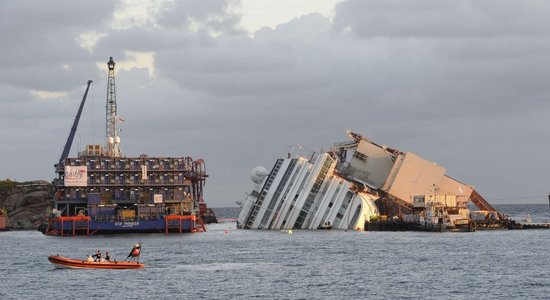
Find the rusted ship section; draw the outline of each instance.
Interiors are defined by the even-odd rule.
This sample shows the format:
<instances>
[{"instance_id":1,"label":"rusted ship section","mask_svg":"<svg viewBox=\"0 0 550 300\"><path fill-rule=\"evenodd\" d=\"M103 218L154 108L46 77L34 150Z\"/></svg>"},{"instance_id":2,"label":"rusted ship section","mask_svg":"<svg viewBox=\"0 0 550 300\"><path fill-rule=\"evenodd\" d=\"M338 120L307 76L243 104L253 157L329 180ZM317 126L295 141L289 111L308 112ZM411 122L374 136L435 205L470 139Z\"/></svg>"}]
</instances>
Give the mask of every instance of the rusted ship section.
<instances>
[{"instance_id":1,"label":"rusted ship section","mask_svg":"<svg viewBox=\"0 0 550 300\"><path fill-rule=\"evenodd\" d=\"M346 178L377 198L375 202L380 211L380 215L372 218L367 222L367 230L374 230L391 229L391 227L432 230L474 230L476 222L480 224L484 222L502 225L500 221L504 217L470 185L461 182L447 175L445 168L431 161L425 159L411 152L404 152L377 144L358 134L349 132L350 141L336 144L334 150L340 161L339 172ZM477 210L470 210L471 203Z\"/></svg>"},{"instance_id":2,"label":"rusted ship section","mask_svg":"<svg viewBox=\"0 0 550 300\"><path fill-rule=\"evenodd\" d=\"M6 209L0 209L0 231L10 230L9 229L9 225L7 211Z\"/></svg>"}]
</instances>

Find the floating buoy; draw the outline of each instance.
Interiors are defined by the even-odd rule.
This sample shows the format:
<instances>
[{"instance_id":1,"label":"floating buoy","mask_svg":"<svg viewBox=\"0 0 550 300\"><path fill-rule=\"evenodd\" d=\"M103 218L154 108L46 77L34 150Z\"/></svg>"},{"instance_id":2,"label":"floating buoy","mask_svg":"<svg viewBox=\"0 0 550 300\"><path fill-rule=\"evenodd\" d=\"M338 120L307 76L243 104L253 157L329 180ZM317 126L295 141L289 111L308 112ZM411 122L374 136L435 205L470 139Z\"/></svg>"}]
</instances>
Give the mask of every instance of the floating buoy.
<instances>
[{"instance_id":1,"label":"floating buoy","mask_svg":"<svg viewBox=\"0 0 550 300\"><path fill-rule=\"evenodd\" d=\"M224 230L224 233L227 234L228 234L228 230Z\"/></svg>"}]
</instances>

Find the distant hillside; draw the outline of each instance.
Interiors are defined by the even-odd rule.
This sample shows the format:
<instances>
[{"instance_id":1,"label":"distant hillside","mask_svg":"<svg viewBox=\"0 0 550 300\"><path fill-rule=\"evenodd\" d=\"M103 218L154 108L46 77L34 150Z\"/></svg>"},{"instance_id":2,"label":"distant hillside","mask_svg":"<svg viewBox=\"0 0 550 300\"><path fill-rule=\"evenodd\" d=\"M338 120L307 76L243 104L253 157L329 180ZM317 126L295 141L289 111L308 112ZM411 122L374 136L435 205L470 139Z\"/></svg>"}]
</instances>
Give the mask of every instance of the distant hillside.
<instances>
[{"instance_id":1,"label":"distant hillside","mask_svg":"<svg viewBox=\"0 0 550 300\"><path fill-rule=\"evenodd\" d=\"M12 229L35 229L45 217L51 207L51 202L53 190L51 183L42 180L25 182L18 182L7 179L0 181L0 209L4 208L8 211L9 224Z\"/></svg>"},{"instance_id":2,"label":"distant hillside","mask_svg":"<svg viewBox=\"0 0 550 300\"><path fill-rule=\"evenodd\" d=\"M218 219L229 219L238 218L240 210L240 208L238 207L216 207L211 209L215 210L214 211Z\"/></svg>"}]
</instances>

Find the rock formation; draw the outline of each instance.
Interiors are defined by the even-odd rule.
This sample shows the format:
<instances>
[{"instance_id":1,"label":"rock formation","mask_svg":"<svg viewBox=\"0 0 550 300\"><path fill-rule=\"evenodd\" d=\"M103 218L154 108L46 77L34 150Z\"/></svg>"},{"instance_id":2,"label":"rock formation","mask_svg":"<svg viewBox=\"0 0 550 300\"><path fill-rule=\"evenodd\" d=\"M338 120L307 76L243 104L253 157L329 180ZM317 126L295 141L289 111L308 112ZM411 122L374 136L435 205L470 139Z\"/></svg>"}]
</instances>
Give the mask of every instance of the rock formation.
<instances>
[{"instance_id":1,"label":"rock formation","mask_svg":"<svg viewBox=\"0 0 550 300\"><path fill-rule=\"evenodd\" d=\"M8 211L9 225L11 229L36 229L39 224L44 220L52 206L51 198L52 200L53 186L49 182L41 180L40 181L18 182L8 180L0 181L0 209L4 208Z\"/></svg>"}]
</instances>

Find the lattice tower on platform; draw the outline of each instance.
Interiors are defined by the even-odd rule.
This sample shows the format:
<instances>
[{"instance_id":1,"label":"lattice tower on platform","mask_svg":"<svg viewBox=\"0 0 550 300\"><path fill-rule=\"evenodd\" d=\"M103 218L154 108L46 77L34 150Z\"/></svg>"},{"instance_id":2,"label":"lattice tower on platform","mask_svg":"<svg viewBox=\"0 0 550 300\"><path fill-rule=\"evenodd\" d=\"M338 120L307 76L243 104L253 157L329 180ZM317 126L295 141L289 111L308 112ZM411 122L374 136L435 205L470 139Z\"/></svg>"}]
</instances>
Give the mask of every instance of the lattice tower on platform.
<instances>
[{"instance_id":1,"label":"lattice tower on platform","mask_svg":"<svg viewBox=\"0 0 550 300\"><path fill-rule=\"evenodd\" d=\"M107 152L109 156L116 157L120 157L121 155L119 147L120 141L117 131L117 104L116 100L115 79L115 63L111 57L107 64L108 66L107 98L106 107L106 136Z\"/></svg>"}]
</instances>

